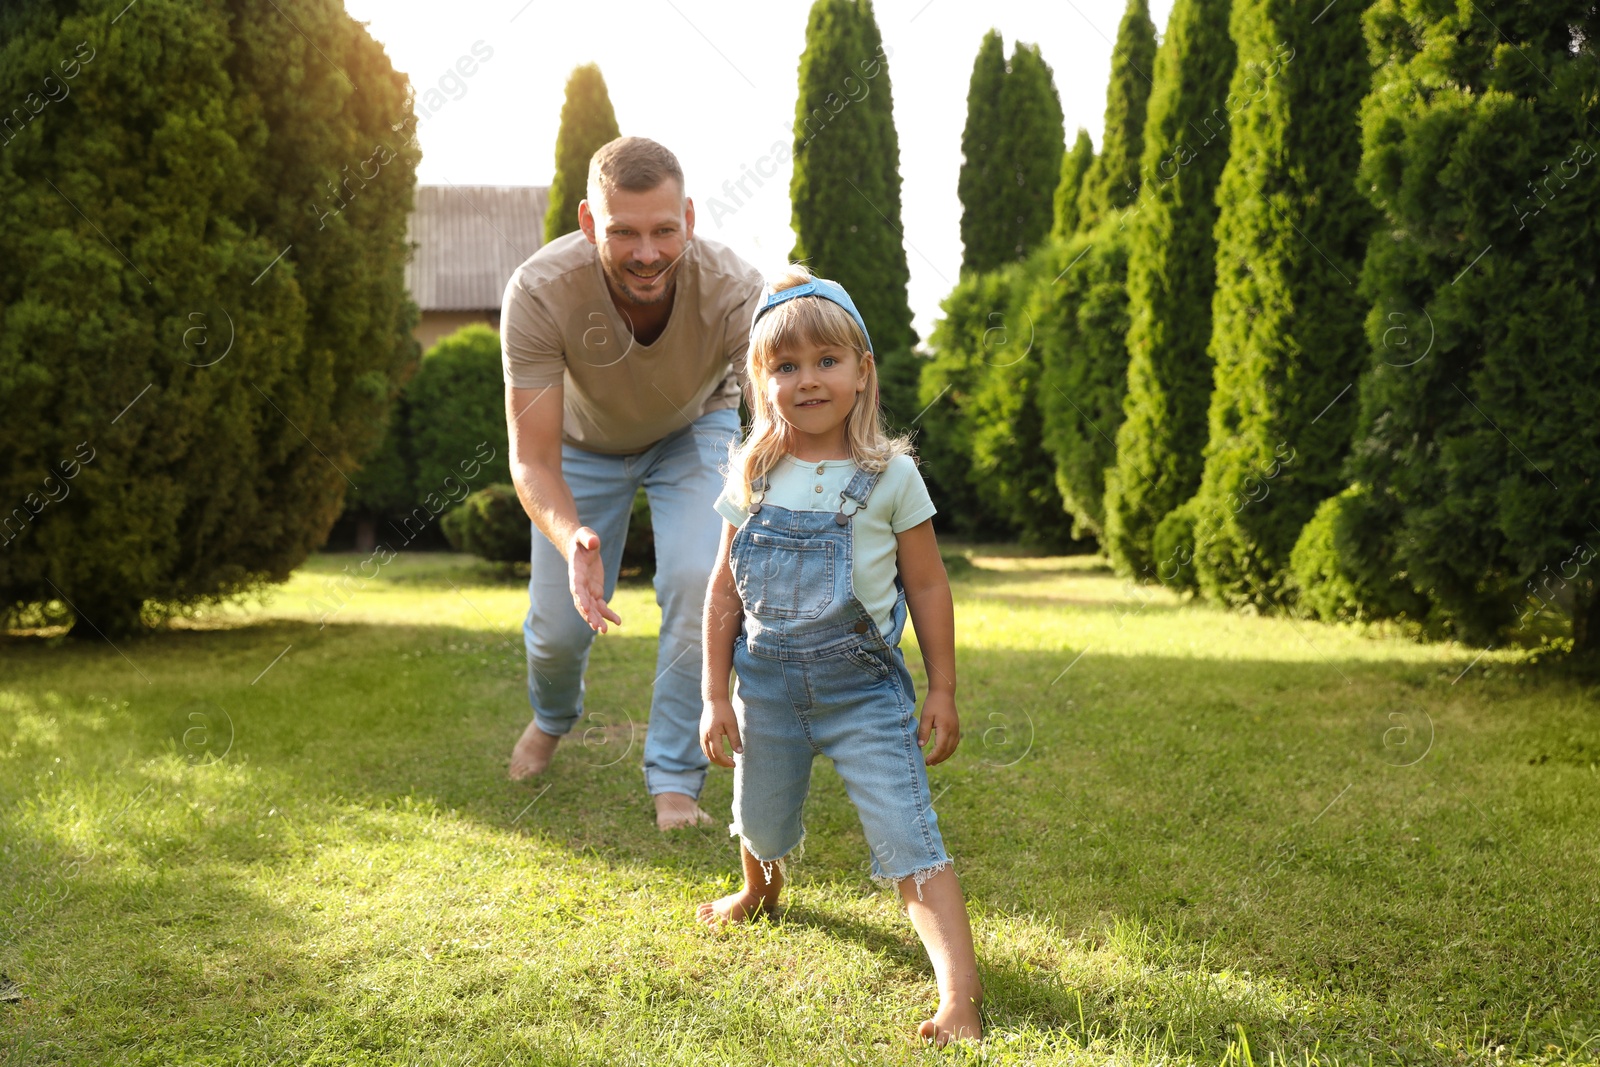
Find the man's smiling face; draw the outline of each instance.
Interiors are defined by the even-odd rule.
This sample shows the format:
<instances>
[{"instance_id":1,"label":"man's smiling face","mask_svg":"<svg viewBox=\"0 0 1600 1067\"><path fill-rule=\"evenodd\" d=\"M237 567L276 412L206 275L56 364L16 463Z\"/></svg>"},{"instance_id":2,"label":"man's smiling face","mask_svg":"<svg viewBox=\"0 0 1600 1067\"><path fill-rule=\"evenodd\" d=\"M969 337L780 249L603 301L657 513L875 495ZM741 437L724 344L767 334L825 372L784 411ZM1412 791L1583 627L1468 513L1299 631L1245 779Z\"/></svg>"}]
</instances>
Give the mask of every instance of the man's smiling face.
<instances>
[{"instance_id":1,"label":"man's smiling face","mask_svg":"<svg viewBox=\"0 0 1600 1067\"><path fill-rule=\"evenodd\" d=\"M677 268L693 237L694 207L675 180L667 179L652 190L637 192L618 189L581 202L579 210L580 226L590 241L596 245L603 271L615 297L621 302L644 306L660 304L669 299L674 291Z\"/></svg>"}]
</instances>

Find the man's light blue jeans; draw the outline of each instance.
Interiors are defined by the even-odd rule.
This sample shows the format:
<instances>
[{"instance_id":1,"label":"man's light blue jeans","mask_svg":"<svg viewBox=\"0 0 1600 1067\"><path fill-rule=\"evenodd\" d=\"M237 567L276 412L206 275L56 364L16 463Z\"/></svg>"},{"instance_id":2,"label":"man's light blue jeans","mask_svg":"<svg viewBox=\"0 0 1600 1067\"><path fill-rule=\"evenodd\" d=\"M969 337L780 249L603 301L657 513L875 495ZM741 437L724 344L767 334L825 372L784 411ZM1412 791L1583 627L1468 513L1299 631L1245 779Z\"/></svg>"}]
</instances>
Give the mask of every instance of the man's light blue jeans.
<instances>
[{"instance_id":1,"label":"man's light blue jeans","mask_svg":"<svg viewBox=\"0 0 1600 1067\"><path fill-rule=\"evenodd\" d=\"M648 793L676 792L699 798L708 763L697 742L701 705L703 607L710 574L715 562L723 519L713 508L724 482L721 472L740 427L737 408L705 413L691 425L635 455L607 455L562 445L563 476L573 494L580 524L594 529L600 538L606 600L613 598L634 495L643 486L651 509L656 558L655 591L663 615L643 762ZM552 735L567 735L583 712L585 687L583 678L595 633L576 611L570 591L567 565L560 551L534 526L532 535L530 607L524 626L530 701L538 729Z\"/></svg>"}]
</instances>

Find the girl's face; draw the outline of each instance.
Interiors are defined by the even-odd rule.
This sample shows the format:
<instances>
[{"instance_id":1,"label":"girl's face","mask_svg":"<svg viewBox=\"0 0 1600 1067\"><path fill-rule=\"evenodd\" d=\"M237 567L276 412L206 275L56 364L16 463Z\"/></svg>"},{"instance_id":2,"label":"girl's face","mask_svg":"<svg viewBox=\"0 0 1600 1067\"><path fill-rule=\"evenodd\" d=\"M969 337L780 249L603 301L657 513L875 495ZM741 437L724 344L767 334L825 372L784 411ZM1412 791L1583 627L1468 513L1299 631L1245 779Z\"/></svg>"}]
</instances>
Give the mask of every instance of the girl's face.
<instances>
[{"instance_id":1,"label":"girl's face","mask_svg":"<svg viewBox=\"0 0 1600 1067\"><path fill-rule=\"evenodd\" d=\"M767 398L777 416L791 427L796 445L842 452L846 447L845 423L859 396L867 388L869 364L852 349L841 346L802 343L783 350L768 358L765 388Z\"/></svg>"}]
</instances>

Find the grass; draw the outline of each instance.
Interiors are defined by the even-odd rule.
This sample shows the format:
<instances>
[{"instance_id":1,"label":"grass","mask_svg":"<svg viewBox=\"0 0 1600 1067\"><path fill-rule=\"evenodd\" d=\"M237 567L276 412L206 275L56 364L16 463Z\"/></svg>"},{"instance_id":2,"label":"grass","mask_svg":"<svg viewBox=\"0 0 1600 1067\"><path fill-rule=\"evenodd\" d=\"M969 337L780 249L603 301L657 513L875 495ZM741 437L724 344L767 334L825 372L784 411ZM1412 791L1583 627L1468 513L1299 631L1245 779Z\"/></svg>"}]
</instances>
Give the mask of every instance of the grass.
<instances>
[{"instance_id":1,"label":"grass","mask_svg":"<svg viewBox=\"0 0 1600 1067\"><path fill-rule=\"evenodd\" d=\"M863 836L837 777L820 761L807 813L809 837L785 920L716 934L693 925L693 905L735 885L736 847L721 828L664 837L655 831L639 768L658 616L648 584L626 584L614 601L626 625L595 643L589 675L590 724L561 747L550 775L529 785L504 780L505 757L527 717L519 630L525 587L461 556L402 555L319 626L328 580L357 556L318 556L268 603L223 610L126 643L13 634L0 647L0 973L0 1050L5 1064L991 1063L1594 1063L1600 1055L1600 723L1594 682L1512 651L1416 644L1344 628L1227 613L1127 587L1091 558L1038 558L975 548L955 575L964 742L956 758L931 772L941 824L971 902L987 999L985 1045L937 1054L914 1045L910 1029L934 1006L931 970L895 898L870 884ZM726 816L731 777L714 770L703 803Z\"/></svg>"}]
</instances>

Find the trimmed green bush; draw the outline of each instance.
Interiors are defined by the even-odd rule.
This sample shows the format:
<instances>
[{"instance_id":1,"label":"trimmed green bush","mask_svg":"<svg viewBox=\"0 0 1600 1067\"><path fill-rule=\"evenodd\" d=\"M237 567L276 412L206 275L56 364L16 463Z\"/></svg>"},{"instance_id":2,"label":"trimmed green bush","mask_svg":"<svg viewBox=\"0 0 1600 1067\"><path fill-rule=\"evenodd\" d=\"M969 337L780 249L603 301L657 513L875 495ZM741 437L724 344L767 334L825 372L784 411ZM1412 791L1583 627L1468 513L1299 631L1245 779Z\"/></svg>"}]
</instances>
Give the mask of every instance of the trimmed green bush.
<instances>
[{"instance_id":1,"label":"trimmed green bush","mask_svg":"<svg viewBox=\"0 0 1600 1067\"><path fill-rule=\"evenodd\" d=\"M408 80L337 0L305 0L287 20L281 5L257 0L202 5L164 0L6 4L0 36L0 96L8 109L38 96L44 72L71 92L5 130L0 162L0 453L0 606L58 605L88 638L137 629L149 604L180 608L285 579L327 537L362 461L376 449L402 372L416 357L404 270L418 150Z\"/></svg>"},{"instance_id":2,"label":"trimmed green bush","mask_svg":"<svg viewBox=\"0 0 1600 1067\"><path fill-rule=\"evenodd\" d=\"M921 370L928 359L914 350L908 350L885 352L878 360L879 403L887 426L895 434L914 434L917 428L913 423L922 408L918 395Z\"/></svg>"},{"instance_id":3,"label":"trimmed green bush","mask_svg":"<svg viewBox=\"0 0 1600 1067\"><path fill-rule=\"evenodd\" d=\"M1340 473L1355 423L1354 385L1368 357L1360 323L1368 308L1354 285L1374 214L1355 186L1360 149L1359 106L1372 74L1361 37L1359 5L1295 6L1268 0L1236 0L1230 24L1238 55L1227 107L1233 112L1230 154L1218 189L1217 270L1209 351L1216 371L1197 513L1197 571L1205 594L1228 604L1277 605L1288 597L1289 555L1300 532L1319 504L1347 484Z\"/></svg>"},{"instance_id":4,"label":"trimmed green bush","mask_svg":"<svg viewBox=\"0 0 1600 1067\"><path fill-rule=\"evenodd\" d=\"M587 178L592 156L599 148L621 135L604 78L597 64L589 63L574 68L567 81L555 150L555 164L544 225L545 244L579 229L578 205L587 196Z\"/></svg>"},{"instance_id":5,"label":"trimmed green bush","mask_svg":"<svg viewBox=\"0 0 1600 1067\"><path fill-rule=\"evenodd\" d=\"M446 537L453 548L474 554L487 561L509 563L527 561L530 556L533 527L512 485L497 482L467 496L459 506L444 514L441 523Z\"/></svg>"},{"instance_id":6,"label":"trimmed green bush","mask_svg":"<svg viewBox=\"0 0 1600 1067\"><path fill-rule=\"evenodd\" d=\"M1543 0L1517 5L1488 5L1488 13L1380 0L1367 17L1368 48L1381 67L1364 107L1361 182L1385 220L1368 244L1361 287L1371 301L1366 333L1372 355L1360 389L1360 423L1347 473L1381 499L1392 519L1377 542L1450 631L1475 644L1503 640L1529 608L1568 614L1576 653L1600 650L1600 440L1594 419L1600 410L1600 305L1594 283L1600 268L1600 136L1595 133L1595 101L1600 95L1594 11L1584 4ZM1381 566L1383 554L1362 549L1362 566Z\"/></svg>"},{"instance_id":7,"label":"trimmed green bush","mask_svg":"<svg viewBox=\"0 0 1600 1067\"><path fill-rule=\"evenodd\" d=\"M485 479L491 483L510 483L509 449L499 335L485 324L470 324L445 337L424 355L421 367L405 391L407 439L414 472L413 499L440 491L446 479L457 475L460 462L482 453L485 443L493 454L485 463Z\"/></svg>"},{"instance_id":8,"label":"trimmed green bush","mask_svg":"<svg viewBox=\"0 0 1600 1067\"><path fill-rule=\"evenodd\" d=\"M1194 500L1190 500L1170 511L1157 525L1153 540L1155 579L1177 592L1199 593L1199 585L1194 567L1196 514Z\"/></svg>"},{"instance_id":9,"label":"trimmed green bush","mask_svg":"<svg viewBox=\"0 0 1600 1067\"><path fill-rule=\"evenodd\" d=\"M446 539L454 550L471 553L491 562L514 563L528 561L531 553L531 537L544 538L532 525L511 484L496 483L469 495L456 507L444 514L440 521ZM634 497L621 563L623 570L636 569L648 577L655 570L655 550L652 522L645 490L640 489Z\"/></svg>"},{"instance_id":10,"label":"trimmed green bush","mask_svg":"<svg viewBox=\"0 0 1600 1067\"><path fill-rule=\"evenodd\" d=\"M1041 364L1036 400L1042 416L1042 444L1052 467L1060 499L1072 519L1072 536L1103 538L1106 471L1116 462L1115 437L1122 421L1127 382L1127 231L1112 217L1096 229L1064 243L1052 243L1033 275L1034 296L1031 302Z\"/></svg>"},{"instance_id":11,"label":"trimmed green bush","mask_svg":"<svg viewBox=\"0 0 1600 1067\"><path fill-rule=\"evenodd\" d=\"M382 440L373 455L351 474L357 486L348 495L345 502L345 513L372 517L399 514L411 508L416 502L415 488L416 480L413 454L409 436L409 406L403 391L391 404Z\"/></svg>"},{"instance_id":12,"label":"trimmed green bush","mask_svg":"<svg viewBox=\"0 0 1600 1067\"><path fill-rule=\"evenodd\" d=\"M1056 309L1055 294L1037 282L1055 268L1057 245L1043 247L1025 262L1013 264L990 274L987 291L997 310L988 311L977 357L980 366L966 410L971 425L971 478L987 508L1004 517L1027 545L1056 551L1069 547L1074 535L1056 484L1055 467L1042 444L1043 424L1038 397L1044 346L1043 324Z\"/></svg>"},{"instance_id":13,"label":"trimmed green bush","mask_svg":"<svg viewBox=\"0 0 1600 1067\"><path fill-rule=\"evenodd\" d=\"M396 399L382 445L372 459L352 476L359 486L347 501L346 514L384 538L395 532L409 544L419 537L430 540L426 532L443 501L461 500L467 492L491 483L510 483L509 452L498 334L483 324L470 324L443 338L424 356L421 367Z\"/></svg>"},{"instance_id":14,"label":"trimmed green bush","mask_svg":"<svg viewBox=\"0 0 1600 1067\"><path fill-rule=\"evenodd\" d=\"M1302 531L1289 558L1297 604L1308 613L1326 621L1383 618L1407 618L1427 623L1429 603L1412 589L1405 573L1400 573L1385 541L1394 519L1367 486L1357 484L1322 503Z\"/></svg>"},{"instance_id":15,"label":"trimmed green bush","mask_svg":"<svg viewBox=\"0 0 1600 1067\"><path fill-rule=\"evenodd\" d=\"M1297 604L1311 614L1326 621L1361 619L1364 614L1364 598L1358 595L1355 582L1344 566L1338 545L1341 528L1347 528L1349 495L1358 490L1353 487L1323 502L1303 529L1291 553L1290 566L1294 580Z\"/></svg>"},{"instance_id":16,"label":"trimmed green bush","mask_svg":"<svg viewBox=\"0 0 1600 1067\"><path fill-rule=\"evenodd\" d=\"M922 367L918 397L923 409L914 429L921 470L940 514L941 529L949 529L966 538L1000 539L1016 535L1008 516L994 511L979 492L973 473L973 404L991 353L1012 351L1016 345L1026 344L1027 334L1015 338L1003 323L1010 298L1009 288L998 273L964 275L941 305L943 316L936 322L930 341L932 356Z\"/></svg>"},{"instance_id":17,"label":"trimmed green bush","mask_svg":"<svg viewBox=\"0 0 1600 1067\"><path fill-rule=\"evenodd\" d=\"M628 531L625 541L621 565L625 569L638 568L645 575L653 574L655 569L655 541L653 531L653 523L646 492L642 488L636 493L631 510Z\"/></svg>"}]
</instances>

